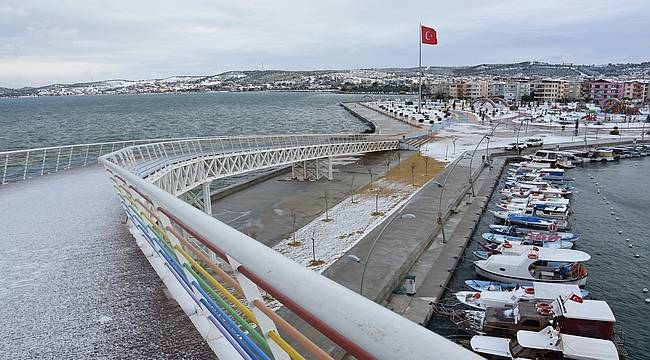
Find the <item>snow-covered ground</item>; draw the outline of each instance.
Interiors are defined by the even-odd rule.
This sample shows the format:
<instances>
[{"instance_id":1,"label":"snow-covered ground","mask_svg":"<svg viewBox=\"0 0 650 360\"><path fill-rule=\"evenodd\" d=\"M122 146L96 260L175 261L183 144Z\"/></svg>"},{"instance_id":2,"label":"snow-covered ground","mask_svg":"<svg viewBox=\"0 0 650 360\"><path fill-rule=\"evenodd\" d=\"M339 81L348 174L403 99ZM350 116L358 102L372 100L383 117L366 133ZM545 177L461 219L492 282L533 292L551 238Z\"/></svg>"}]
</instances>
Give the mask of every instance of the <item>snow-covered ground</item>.
<instances>
[{"instance_id":1,"label":"snow-covered ground","mask_svg":"<svg viewBox=\"0 0 650 360\"><path fill-rule=\"evenodd\" d=\"M441 161L452 161L459 156L465 151L473 151L478 143L484 135L489 134L491 130L490 126L466 123L455 123L444 129L440 130L437 134L438 139L424 145L421 149L422 154ZM519 137L519 141L523 142L529 137L538 137L543 139L544 144L552 144L583 140L585 136L575 137L571 137L571 131L566 131L566 135L561 135L537 132L533 135L532 133L527 135L521 131ZM503 147L508 144L516 141L516 135L513 130L497 129L490 140L489 146L492 150L502 151ZM608 135L604 133L599 135L588 135L587 141L610 139L619 140L619 136ZM477 151L484 153L488 142L484 139Z\"/></svg>"},{"instance_id":2,"label":"snow-covered ground","mask_svg":"<svg viewBox=\"0 0 650 360\"><path fill-rule=\"evenodd\" d=\"M412 196L419 187L409 185L399 182L380 179L373 184L373 189L354 195L354 204L349 197L328 211L331 221L325 221L325 214L320 216L297 231L295 235L296 240L295 244L292 235L272 248L295 261L317 271L322 272L342 256L369 232L397 209ZM374 215L376 195L378 191L380 193L377 209L384 215ZM312 238L314 242L316 260L320 260L319 264L312 265L313 256L312 249Z\"/></svg>"}]
</instances>

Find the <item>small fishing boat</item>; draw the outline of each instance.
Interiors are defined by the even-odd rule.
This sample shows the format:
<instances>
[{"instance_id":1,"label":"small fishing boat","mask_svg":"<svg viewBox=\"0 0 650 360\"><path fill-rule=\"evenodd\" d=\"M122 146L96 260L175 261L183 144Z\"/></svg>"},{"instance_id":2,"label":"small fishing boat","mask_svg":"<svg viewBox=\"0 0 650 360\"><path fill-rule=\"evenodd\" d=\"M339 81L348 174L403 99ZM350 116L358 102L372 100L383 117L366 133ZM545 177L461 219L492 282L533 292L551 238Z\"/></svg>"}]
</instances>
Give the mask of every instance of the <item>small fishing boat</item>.
<instances>
[{"instance_id":1,"label":"small fishing boat","mask_svg":"<svg viewBox=\"0 0 650 360\"><path fill-rule=\"evenodd\" d=\"M487 307L485 311L477 310L467 310L460 313L466 320L458 323L464 331L477 334L506 337L514 336L520 330L539 331L552 323L554 327L559 325L566 334L614 341L616 343L620 342L614 329L615 318L607 302L596 300L587 300L578 294L574 293L568 296L559 296L552 301L522 301L515 303L513 307L508 308L498 307Z\"/></svg>"},{"instance_id":2,"label":"small fishing boat","mask_svg":"<svg viewBox=\"0 0 650 360\"><path fill-rule=\"evenodd\" d=\"M567 297L573 294L581 294L581 297L587 297L581 291L577 285L563 284L534 283L532 287L516 287L512 290L500 291L460 291L453 294L458 301L469 307L481 310L491 307L502 308L513 307L516 302L523 301L547 300L552 301L559 296L563 296Z\"/></svg>"},{"instance_id":3,"label":"small fishing boat","mask_svg":"<svg viewBox=\"0 0 650 360\"><path fill-rule=\"evenodd\" d=\"M542 247L546 248L567 249L571 249L574 245L574 241L564 241L560 239L556 240L548 241L537 240L498 234L490 233L483 233L482 237L489 242L498 245L502 244L509 243L513 245L528 245ZM501 249L493 249L491 248L487 250L498 251Z\"/></svg>"},{"instance_id":4,"label":"small fishing boat","mask_svg":"<svg viewBox=\"0 0 650 360\"><path fill-rule=\"evenodd\" d=\"M561 249L543 248L532 246L522 246L510 245L505 252L506 246L501 253L490 256L485 260L478 260L474 262L475 272L481 276L499 282L509 282L524 285L529 285L535 282L564 283L575 284L582 286L586 284L588 273L587 268L581 263L590 260L590 255L582 251Z\"/></svg>"},{"instance_id":5,"label":"small fishing boat","mask_svg":"<svg viewBox=\"0 0 650 360\"><path fill-rule=\"evenodd\" d=\"M556 226L558 230L566 230L570 228L570 225L567 220L546 218L534 216L524 215L510 214L502 221L509 225L513 225L527 227L537 229L549 229L549 227ZM500 217L503 214L499 214ZM500 219L502 218L498 217Z\"/></svg>"},{"instance_id":6,"label":"small fishing boat","mask_svg":"<svg viewBox=\"0 0 650 360\"><path fill-rule=\"evenodd\" d=\"M610 162L611 161L615 161L616 159L612 150L610 149L598 149L594 151L594 158L592 158L592 161L606 161Z\"/></svg>"},{"instance_id":7,"label":"small fishing boat","mask_svg":"<svg viewBox=\"0 0 650 360\"><path fill-rule=\"evenodd\" d=\"M493 233L519 237L525 237L529 239L533 239L545 241L553 241L558 235L561 240L570 241L577 241L580 237L579 233L561 232L553 232L542 230L533 230L528 228L515 226L491 224L489 228Z\"/></svg>"},{"instance_id":8,"label":"small fishing boat","mask_svg":"<svg viewBox=\"0 0 650 360\"><path fill-rule=\"evenodd\" d=\"M532 286L522 286L518 284L506 283L483 280L474 279L472 280L465 280L465 284L470 288L478 292L483 292L498 291L496 292L512 291L520 288L524 289L535 288ZM587 297L590 293L584 289L580 289L580 293L583 298ZM534 283L537 284L545 284L543 283Z\"/></svg>"},{"instance_id":9,"label":"small fishing boat","mask_svg":"<svg viewBox=\"0 0 650 360\"><path fill-rule=\"evenodd\" d=\"M507 221L512 216L529 216L548 219L568 220L568 206L561 206L541 205L537 204L530 208L521 208L504 211L490 210L497 220L502 221Z\"/></svg>"},{"instance_id":10,"label":"small fishing boat","mask_svg":"<svg viewBox=\"0 0 650 360\"><path fill-rule=\"evenodd\" d=\"M519 330L514 339L481 335L474 335L470 341L471 348L474 352L510 359L549 359L606 360L619 359L618 349L615 343L610 340L596 339L588 337L564 334L550 325L537 332L525 330Z\"/></svg>"}]
</instances>

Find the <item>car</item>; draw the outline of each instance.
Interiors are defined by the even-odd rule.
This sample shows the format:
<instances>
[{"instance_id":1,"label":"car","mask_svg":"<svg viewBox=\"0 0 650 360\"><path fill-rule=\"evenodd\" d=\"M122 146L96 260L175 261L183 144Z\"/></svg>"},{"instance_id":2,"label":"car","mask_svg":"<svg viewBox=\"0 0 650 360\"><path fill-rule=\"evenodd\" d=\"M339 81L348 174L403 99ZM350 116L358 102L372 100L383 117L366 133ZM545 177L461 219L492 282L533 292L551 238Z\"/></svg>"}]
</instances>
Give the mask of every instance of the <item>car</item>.
<instances>
[{"instance_id":1,"label":"car","mask_svg":"<svg viewBox=\"0 0 650 360\"><path fill-rule=\"evenodd\" d=\"M529 138L527 139L526 139L525 143L527 146L528 147L538 147L543 145L543 139L541 138Z\"/></svg>"},{"instance_id":2,"label":"car","mask_svg":"<svg viewBox=\"0 0 650 360\"><path fill-rule=\"evenodd\" d=\"M526 143L510 143L504 147L504 150L507 151L514 151L518 149L523 150L527 148L528 147Z\"/></svg>"}]
</instances>

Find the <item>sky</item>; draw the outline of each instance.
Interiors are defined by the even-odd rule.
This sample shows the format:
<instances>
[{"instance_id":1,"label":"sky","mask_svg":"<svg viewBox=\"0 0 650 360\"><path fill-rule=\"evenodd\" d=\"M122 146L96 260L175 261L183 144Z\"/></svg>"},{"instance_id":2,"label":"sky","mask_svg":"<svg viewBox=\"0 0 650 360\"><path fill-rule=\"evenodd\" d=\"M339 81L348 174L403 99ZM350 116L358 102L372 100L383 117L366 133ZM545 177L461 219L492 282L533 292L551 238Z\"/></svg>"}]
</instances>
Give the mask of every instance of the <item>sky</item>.
<instances>
[{"instance_id":1,"label":"sky","mask_svg":"<svg viewBox=\"0 0 650 360\"><path fill-rule=\"evenodd\" d=\"M233 70L279 69L286 70L341 69L381 67L412 67L418 64L418 23L434 27L438 32L439 45L423 47L423 65L474 65L484 63L506 63L532 60L559 63L597 64L650 61L650 3L646 0L584 0L400 1L309 0L295 1L228 0L119 0L107 1L85 0L0 0L0 87L42 86L53 83L68 83L115 79L137 79L160 78L176 75L207 75Z\"/></svg>"}]
</instances>

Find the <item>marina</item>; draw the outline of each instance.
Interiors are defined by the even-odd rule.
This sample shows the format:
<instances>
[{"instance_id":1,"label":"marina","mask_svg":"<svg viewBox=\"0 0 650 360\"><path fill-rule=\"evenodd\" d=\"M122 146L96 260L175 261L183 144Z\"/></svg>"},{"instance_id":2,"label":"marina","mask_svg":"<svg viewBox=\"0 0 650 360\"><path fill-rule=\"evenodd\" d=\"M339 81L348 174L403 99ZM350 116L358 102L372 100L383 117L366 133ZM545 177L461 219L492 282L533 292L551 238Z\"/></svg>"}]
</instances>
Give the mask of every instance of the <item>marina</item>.
<instances>
[{"instance_id":1,"label":"marina","mask_svg":"<svg viewBox=\"0 0 650 360\"><path fill-rule=\"evenodd\" d=\"M613 259L602 259L607 252L600 248L609 241L616 242L605 247L619 247L621 254L636 263L638 256L620 247L633 248L629 233L640 234L631 227L621 224L620 207L620 187L611 182L617 171L642 171L632 176L640 182L649 168L647 161L640 157L636 160L622 160L615 163L600 164L587 162L567 172L576 181L564 182L562 186L571 186L572 195L565 195L570 201L566 209L567 214L561 218L574 233L558 232L557 217L548 216L547 230L537 230L538 224L525 224L517 218L515 224L494 225L494 219L489 212L485 213L449 285L453 289L471 289L475 291L460 290L452 294L448 291L429 326L437 331L447 331L448 335L470 340L470 347L483 354L508 358L517 354L524 356L561 356L562 348L541 348L534 346L517 345L517 341L532 335L552 332L564 340L564 335L575 336L601 350L574 356L592 359L611 358L611 349L618 349L618 358L643 359L637 342L632 345L632 338L640 339L647 335L645 330L631 334L627 322L634 328L636 320L628 307L641 308L646 306L642 289L637 289L636 295L631 295L626 284L617 285L626 292L626 298L621 298L615 285L608 281L602 282L609 277L599 271L608 272ZM494 191L490 207L498 208L502 201L512 201L512 193L504 190L518 185L508 178L520 164L512 161L512 171L504 171L501 183ZM544 301L534 300L539 290L533 287L561 281L563 277L581 287L567 288L566 294L555 294ZM590 333L579 330L580 326L571 324L576 321L596 323L600 321L616 325L602 325L606 331ZM529 328L515 326L516 323L533 323L540 314L552 318L556 327L544 328L544 321ZM555 250L545 247L545 241L562 242L562 237L577 250ZM618 146L622 151L644 153L645 145ZM615 227L601 232L593 228L593 221L610 224ZM531 271L532 280L523 280L529 274L524 270L519 278L508 268L513 267ZM543 244L521 246L521 240L537 238ZM515 313L519 320L514 323L498 314ZM523 198L527 204L538 200L530 196ZM451 319L452 326L444 325L446 317ZM609 181L598 180L595 171L600 179L606 174ZM539 262L546 266L542 269L534 265ZM631 304L627 296L633 296L635 303ZM584 205L597 202L587 210ZM638 266L648 268L642 260ZM617 204L620 212L613 211ZM481 228L489 231L480 234ZM590 253L599 254L595 259ZM627 206L634 204L626 201Z\"/></svg>"}]
</instances>

